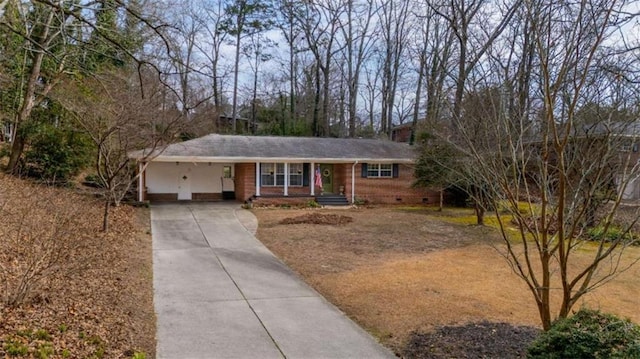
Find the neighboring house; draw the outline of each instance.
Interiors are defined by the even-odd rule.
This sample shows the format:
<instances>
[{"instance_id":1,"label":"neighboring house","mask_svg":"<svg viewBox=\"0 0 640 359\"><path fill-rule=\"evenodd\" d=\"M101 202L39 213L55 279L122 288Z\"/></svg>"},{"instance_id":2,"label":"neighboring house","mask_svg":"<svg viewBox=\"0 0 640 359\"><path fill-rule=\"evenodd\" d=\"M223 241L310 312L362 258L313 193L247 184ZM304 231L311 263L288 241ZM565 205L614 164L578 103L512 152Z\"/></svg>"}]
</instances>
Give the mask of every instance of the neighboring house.
<instances>
[{"instance_id":1,"label":"neighboring house","mask_svg":"<svg viewBox=\"0 0 640 359\"><path fill-rule=\"evenodd\" d=\"M578 174L577 181L582 178L583 169L578 166L588 165L591 160L594 164L605 158L608 167L603 174L598 174L603 178L609 178L607 187L613 189L622 194L622 199L628 201L635 201L640 200L640 121L627 122L603 121L592 124L575 125L571 127L570 141L566 147L564 157L569 158L576 155L581 160L567 161L577 168L569 168L571 179L571 171ZM541 142L538 138L530 142L532 148L539 156ZM556 156L554 153L550 153L552 162ZM580 183L574 183L577 187Z\"/></svg>"},{"instance_id":2,"label":"neighboring house","mask_svg":"<svg viewBox=\"0 0 640 359\"><path fill-rule=\"evenodd\" d=\"M219 133L233 133L233 116L229 115L222 114L217 117L216 122L216 128ZM236 133L244 134L255 133L256 129L249 119L241 117L236 117Z\"/></svg>"},{"instance_id":3,"label":"neighboring house","mask_svg":"<svg viewBox=\"0 0 640 359\"><path fill-rule=\"evenodd\" d=\"M391 130L391 137L392 141L399 142L408 143L410 142L411 134L413 130L413 123L406 123L399 125L393 126Z\"/></svg>"},{"instance_id":4,"label":"neighboring house","mask_svg":"<svg viewBox=\"0 0 640 359\"><path fill-rule=\"evenodd\" d=\"M352 203L357 200L368 201L372 203L423 203L436 201L437 193L412 187L414 176L413 166L415 158L414 149L408 144L369 139L312 138L294 137L212 135L170 145L152 156L149 163L140 163L141 174L139 185L139 199L152 201L207 200L235 199L241 201L300 201L337 197ZM141 160L143 152L135 152L130 156Z\"/></svg>"}]
</instances>

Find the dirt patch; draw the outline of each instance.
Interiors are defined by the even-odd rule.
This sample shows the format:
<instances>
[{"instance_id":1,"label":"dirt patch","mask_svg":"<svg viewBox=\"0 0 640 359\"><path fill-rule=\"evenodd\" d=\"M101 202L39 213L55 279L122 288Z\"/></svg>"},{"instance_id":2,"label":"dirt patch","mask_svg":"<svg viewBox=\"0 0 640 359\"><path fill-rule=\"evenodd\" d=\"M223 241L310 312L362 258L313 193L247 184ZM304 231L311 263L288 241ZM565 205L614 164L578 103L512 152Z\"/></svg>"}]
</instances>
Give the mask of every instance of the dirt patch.
<instances>
[{"instance_id":1,"label":"dirt patch","mask_svg":"<svg viewBox=\"0 0 640 359\"><path fill-rule=\"evenodd\" d=\"M404 358L427 359L446 359L455 357L460 359L471 358L526 358L526 349L541 331L537 328L524 326L514 326L508 323L493 323L485 321L478 323L471 323L460 326L445 326L436 328L432 333L412 333L402 354Z\"/></svg>"},{"instance_id":2,"label":"dirt patch","mask_svg":"<svg viewBox=\"0 0 640 359\"><path fill-rule=\"evenodd\" d=\"M353 218L348 216L333 214L325 214L317 212L313 212L304 215L291 218L285 218L278 223L283 224L308 224L331 225L342 225L353 222Z\"/></svg>"}]
</instances>

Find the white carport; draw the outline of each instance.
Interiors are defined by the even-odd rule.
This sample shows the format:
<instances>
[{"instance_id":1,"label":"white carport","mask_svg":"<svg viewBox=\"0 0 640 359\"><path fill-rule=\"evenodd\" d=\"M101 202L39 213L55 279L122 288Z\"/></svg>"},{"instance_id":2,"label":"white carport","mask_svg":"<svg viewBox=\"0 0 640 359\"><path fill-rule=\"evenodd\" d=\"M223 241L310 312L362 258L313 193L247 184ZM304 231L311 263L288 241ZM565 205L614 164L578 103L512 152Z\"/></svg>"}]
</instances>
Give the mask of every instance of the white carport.
<instances>
[{"instance_id":1,"label":"white carport","mask_svg":"<svg viewBox=\"0 0 640 359\"><path fill-rule=\"evenodd\" d=\"M226 193L234 193L233 165L229 163L195 162L162 162L154 161L147 165L144 178L144 187L147 199L166 200L220 200L226 197Z\"/></svg>"}]
</instances>

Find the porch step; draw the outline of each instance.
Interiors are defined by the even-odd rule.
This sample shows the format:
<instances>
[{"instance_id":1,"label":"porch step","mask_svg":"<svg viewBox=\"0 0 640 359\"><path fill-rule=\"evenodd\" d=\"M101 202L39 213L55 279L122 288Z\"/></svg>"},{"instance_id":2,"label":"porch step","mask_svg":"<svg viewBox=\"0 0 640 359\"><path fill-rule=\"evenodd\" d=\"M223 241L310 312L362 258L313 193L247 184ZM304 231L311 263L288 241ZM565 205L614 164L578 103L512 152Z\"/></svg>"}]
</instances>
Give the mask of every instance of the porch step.
<instances>
[{"instance_id":1,"label":"porch step","mask_svg":"<svg viewBox=\"0 0 640 359\"><path fill-rule=\"evenodd\" d=\"M320 205L325 206L346 206L350 205L347 199L344 195L321 195L323 196L319 196L315 197L316 202Z\"/></svg>"}]
</instances>

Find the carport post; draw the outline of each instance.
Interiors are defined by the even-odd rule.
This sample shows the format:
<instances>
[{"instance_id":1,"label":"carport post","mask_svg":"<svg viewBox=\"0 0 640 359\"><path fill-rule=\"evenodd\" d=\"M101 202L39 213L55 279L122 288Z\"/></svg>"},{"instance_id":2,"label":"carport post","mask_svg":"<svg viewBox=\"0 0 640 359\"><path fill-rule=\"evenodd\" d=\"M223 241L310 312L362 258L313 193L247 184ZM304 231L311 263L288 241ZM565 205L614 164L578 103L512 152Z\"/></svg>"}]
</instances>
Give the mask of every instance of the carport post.
<instances>
[{"instance_id":1,"label":"carport post","mask_svg":"<svg viewBox=\"0 0 640 359\"><path fill-rule=\"evenodd\" d=\"M256 177L256 187L255 194L256 196L260 196L260 189L261 185L260 180L260 162L256 162L256 173L255 171Z\"/></svg>"},{"instance_id":2,"label":"carport post","mask_svg":"<svg viewBox=\"0 0 640 359\"><path fill-rule=\"evenodd\" d=\"M143 203L144 199L144 177L143 179L144 171L144 164L140 161L138 167L138 201Z\"/></svg>"}]
</instances>

